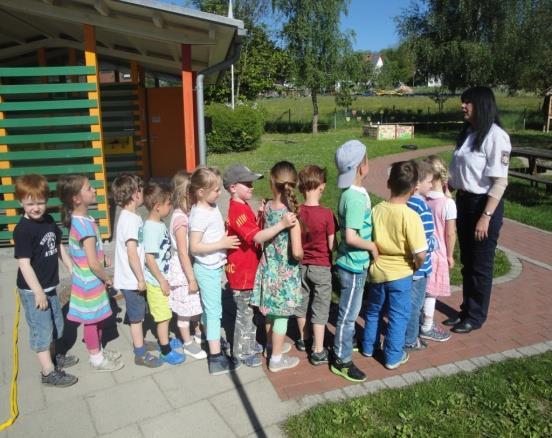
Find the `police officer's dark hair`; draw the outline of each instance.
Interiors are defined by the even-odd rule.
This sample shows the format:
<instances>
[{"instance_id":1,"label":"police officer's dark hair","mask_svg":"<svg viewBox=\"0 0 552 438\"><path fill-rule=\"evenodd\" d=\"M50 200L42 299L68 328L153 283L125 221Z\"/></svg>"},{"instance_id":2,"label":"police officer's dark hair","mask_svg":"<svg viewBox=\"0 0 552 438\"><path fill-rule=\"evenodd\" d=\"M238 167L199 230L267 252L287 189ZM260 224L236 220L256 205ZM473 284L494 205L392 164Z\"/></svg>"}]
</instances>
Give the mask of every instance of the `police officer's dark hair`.
<instances>
[{"instance_id":1,"label":"police officer's dark hair","mask_svg":"<svg viewBox=\"0 0 552 438\"><path fill-rule=\"evenodd\" d=\"M482 143L489 131L493 123L501 127L495 97L493 91L488 87L482 86L470 87L461 94L461 102L473 104L474 117L473 124L466 120L458 137L456 147L460 148L469 134L475 131L475 136L471 145L472 150L479 151Z\"/></svg>"}]
</instances>

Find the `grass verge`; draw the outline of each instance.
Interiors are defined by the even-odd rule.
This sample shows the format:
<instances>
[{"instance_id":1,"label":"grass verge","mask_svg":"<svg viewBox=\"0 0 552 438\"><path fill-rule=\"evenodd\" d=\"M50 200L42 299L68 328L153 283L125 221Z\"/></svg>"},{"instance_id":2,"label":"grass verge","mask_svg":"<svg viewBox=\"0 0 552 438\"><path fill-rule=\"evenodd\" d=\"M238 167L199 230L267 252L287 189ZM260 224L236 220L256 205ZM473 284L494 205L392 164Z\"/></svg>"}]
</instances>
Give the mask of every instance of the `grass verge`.
<instances>
[{"instance_id":1,"label":"grass verge","mask_svg":"<svg viewBox=\"0 0 552 438\"><path fill-rule=\"evenodd\" d=\"M314 408L288 420L284 427L289 437L378 437L487 436L531 437L552 436L552 351L538 356L506 361L480 369L472 373L461 373L453 376L437 378L400 389L382 391L376 394L335 403L328 403Z\"/></svg>"}]
</instances>

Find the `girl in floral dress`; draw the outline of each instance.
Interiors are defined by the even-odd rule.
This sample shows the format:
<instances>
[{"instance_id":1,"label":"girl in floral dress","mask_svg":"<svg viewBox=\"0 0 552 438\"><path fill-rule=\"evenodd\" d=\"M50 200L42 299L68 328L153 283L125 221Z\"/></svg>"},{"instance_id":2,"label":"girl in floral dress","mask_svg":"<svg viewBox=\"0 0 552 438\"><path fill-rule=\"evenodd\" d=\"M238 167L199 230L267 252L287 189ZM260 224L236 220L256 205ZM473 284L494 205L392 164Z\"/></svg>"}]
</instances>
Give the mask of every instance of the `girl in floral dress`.
<instances>
[{"instance_id":1,"label":"girl in floral dress","mask_svg":"<svg viewBox=\"0 0 552 438\"><path fill-rule=\"evenodd\" d=\"M272 352L269 363L269 371L276 372L295 367L299 362L298 357L290 357L282 353L289 316L293 315L296 307L301 302L300 283L300 262L303 256L300 225L298 221L293 227L283 230L271 240L265 244L260 262L257 271L251 304L258 306L262 314L266 316L269 339L272 343ZM270 173L270 180L273 197L265 206L263 216L265 228L271 227L282 219L285 214L289 212L296 213L298 206L294 191L297 183L297 173L293 164L286 161L281 161L273 166Z\"/></svg>"}]
</instances>

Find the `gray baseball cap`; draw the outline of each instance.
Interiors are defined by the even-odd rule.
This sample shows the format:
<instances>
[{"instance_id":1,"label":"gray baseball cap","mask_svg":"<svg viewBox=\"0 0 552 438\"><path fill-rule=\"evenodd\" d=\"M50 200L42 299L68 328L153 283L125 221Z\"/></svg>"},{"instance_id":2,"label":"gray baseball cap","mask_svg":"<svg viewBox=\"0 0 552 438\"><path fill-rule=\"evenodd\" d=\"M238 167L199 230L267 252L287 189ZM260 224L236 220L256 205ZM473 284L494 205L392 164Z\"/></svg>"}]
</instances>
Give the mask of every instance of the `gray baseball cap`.
<instances>
[{"instance_id":1,"label":"gray baseball cap","mask_svg":"<svg viewBox=\"0 0 552 438\"><path fill-rule=\"evenodd\" d=\"M336 150L335 157L336 166L338 170L339 174L337 182L338 188L347 188L352 185L356 175L358 166L361 164L366 154L366 146L358 140L350 140L343 144Z\"/></svg>"},{"instance_id":2,"label":"gray baseball cap","mask_svg":"<svg viewBox=\"0 0 552 438\"><path fill-rule=\"evenodd\" d=\"M250 169L245 166L241 164L234 164L227 168L223 176L223 184L225 188L228 188L230 185L242 182L252 182L257 180L263 178L262 174L253 173Z\"/></svg>"}]
</instances>

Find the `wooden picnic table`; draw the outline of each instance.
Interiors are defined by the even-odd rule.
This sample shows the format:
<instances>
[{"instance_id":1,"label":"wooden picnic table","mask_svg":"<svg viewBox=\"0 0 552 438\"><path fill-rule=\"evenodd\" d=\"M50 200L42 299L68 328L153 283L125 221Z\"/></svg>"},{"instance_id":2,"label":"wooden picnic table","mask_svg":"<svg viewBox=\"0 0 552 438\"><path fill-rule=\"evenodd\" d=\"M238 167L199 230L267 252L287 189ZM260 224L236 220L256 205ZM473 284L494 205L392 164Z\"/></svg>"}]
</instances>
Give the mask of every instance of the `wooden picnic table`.
<instances>
[{"instance_id":1,"label":"wooden picnic table","mask_svg":"<svg viewBox=\"0 0 552 438\"><path fill-rule=\"evenodd\" d=\"M525 172L519 172L515 170L509 170L509 175L515 177L525 179L530 181L532 186L538 183L546 184L545 185L548 192L552 187L552 179L545 178L539 175L539 168L552 168L550 165L538 164L538 160L547 160L552 161L552 150L548 149L532 147L513 147L511 151L511 157L524 157L528 159L528 166Z\"/></svg>"}]
</instances>

